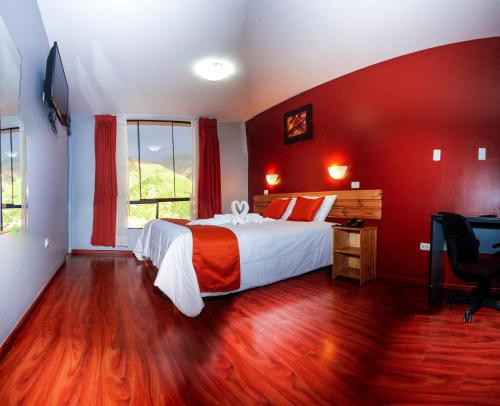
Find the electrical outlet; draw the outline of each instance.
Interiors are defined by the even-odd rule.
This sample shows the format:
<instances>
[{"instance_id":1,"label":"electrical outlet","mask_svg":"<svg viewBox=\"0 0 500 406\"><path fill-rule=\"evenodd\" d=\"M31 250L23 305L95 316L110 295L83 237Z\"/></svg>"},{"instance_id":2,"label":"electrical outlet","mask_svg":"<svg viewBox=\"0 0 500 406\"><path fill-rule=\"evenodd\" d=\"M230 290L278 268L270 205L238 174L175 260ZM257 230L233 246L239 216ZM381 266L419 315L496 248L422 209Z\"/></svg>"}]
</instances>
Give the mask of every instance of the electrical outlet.
<instances>
[{"instance_id":1,"label":"electrical outlet","mask_svg":"<svg viewBox=\"0 0 500 406\"><path fill-rule=\"evenodd\" d=\"M360 187L360 182L358 181L355 181L351 182L351 188L354 189L359 189Z\"/></svg>"},{"instance_id":2,"label":"electrical outlet","mask_svg":"<svg viewBox=\"0 0 500 406\"><path fill-rule=\"evenodd\" d=\"M425 251L430 251L430 247L431 247L430 243L425 243L421 242L420 245L420 250Z\"/></svg>"},{"instance_id":3,"label":"electrical outlet","mask_svg":"<svg viewBox=\"0 0 500 406\"><path fill-rule=\"evenodd\" d=\"M44 247L47 248L50 246L50 241L48 237L47 236L44 240Z\"/></svg>"},{"instance_id":4,"label":"electrical outlet","mask_svg":"<svg viewBox=\"0 0 500 406\"><path fill-rule=\"evenodd\" d=\"M268 190L266 190L268 189L264 190L264 195L267 195L268 194Z\"/></svg>"}]
</instances>

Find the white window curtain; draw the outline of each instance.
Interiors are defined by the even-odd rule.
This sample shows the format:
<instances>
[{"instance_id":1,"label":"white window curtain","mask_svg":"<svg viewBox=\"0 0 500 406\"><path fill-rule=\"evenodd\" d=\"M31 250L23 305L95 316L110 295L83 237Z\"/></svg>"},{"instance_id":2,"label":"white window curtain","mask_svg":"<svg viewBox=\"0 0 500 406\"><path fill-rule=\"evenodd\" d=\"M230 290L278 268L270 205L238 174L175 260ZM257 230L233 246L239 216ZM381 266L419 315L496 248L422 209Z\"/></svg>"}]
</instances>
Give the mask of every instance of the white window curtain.
<instances>
[{"instance_id":1,"label":"white window curtain","mask_svg":"<svg viewBox=\"0 0 500 406\"><path fill-rule=\"evenodd\" d=\"M22 231L28 231L28 224L27 201L28 194L27 177L27 158L26 139L24 135L24 127L22 123L19 123L20 141L20 147L21 169L21 188L22 210Z\"/></svg>"},{"instance_id":2,"label":"white window curtain","mask_svg":"<svg viewBox=\"0 0 500 406\"><path fill-rule=\"evenodd\" d=\"M192 169L192 183L191 206L191 219L198 219L198 200L197 202L198 194L198 177L199 173L198 169L199 145L198 122L198 118L190 119L192 128L193 138Z\"/></svg>"},{"instance_id":3,"label":"white window curtain","mask_svg":"<svg viewBox=\"0 0 500 406\"><path fill-rule=\"evenodd\" d=\"M128 164L128 149L127 126L127 122L126 117L117 116L116 158L117 191L116 246L123 247L128 247L128 224L129 202L129 187Z\"/></svg>"}]
</instances>

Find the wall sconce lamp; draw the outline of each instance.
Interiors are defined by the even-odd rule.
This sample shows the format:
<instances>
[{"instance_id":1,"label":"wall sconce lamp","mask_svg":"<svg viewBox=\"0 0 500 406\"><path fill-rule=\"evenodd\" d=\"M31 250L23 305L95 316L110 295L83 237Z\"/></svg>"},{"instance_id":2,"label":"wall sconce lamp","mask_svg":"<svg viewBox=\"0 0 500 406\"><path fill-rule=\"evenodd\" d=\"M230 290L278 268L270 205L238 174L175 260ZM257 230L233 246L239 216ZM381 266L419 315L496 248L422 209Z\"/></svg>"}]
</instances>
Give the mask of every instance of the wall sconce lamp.
<instances>
[{"instance_id":1,"label":"wall sconce lamp","mask_svg":"<svg viewBox=\"0 0 500 406\"><path fill-rule=\"evenodd\" d=\"M348 168L348 166L340 166L335 165L328 167L328 171L331 178L338 180L343 179L346 175Z\"/></svg>"},{"instance_id":2,"label":"wall sconce lamp","mask_svg":"<svg viewBox=\"0 0 500 406\"><path fill-rule=\"evenodd\" d=\"M266 176L266 180L267 184L272 186L278 184L279 182L279 174L267 174Z\"/></svg>"}]
</instances>

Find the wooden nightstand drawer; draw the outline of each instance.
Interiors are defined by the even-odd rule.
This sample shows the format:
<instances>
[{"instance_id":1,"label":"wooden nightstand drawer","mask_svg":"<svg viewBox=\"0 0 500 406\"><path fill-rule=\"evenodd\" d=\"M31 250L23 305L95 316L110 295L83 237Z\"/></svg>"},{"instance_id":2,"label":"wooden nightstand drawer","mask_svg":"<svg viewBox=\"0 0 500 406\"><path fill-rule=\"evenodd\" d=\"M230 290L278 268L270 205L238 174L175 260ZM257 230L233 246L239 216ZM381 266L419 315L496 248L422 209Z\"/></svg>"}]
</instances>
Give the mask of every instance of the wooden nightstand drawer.
<instances>
[{"instance_id":1,"label":"wooden nightstand drawer","mask_svg":"<svg viewBox=\"0 0 500 406\"><path fill-rule=\"evenodd\" d=\"M363 227L359 228L345 227L333 227L333 255L332 278L339 276L347 277L359 280L361 285L376 278L376 273L377 229L377 227Z\"/></svg>"}]
</instances>

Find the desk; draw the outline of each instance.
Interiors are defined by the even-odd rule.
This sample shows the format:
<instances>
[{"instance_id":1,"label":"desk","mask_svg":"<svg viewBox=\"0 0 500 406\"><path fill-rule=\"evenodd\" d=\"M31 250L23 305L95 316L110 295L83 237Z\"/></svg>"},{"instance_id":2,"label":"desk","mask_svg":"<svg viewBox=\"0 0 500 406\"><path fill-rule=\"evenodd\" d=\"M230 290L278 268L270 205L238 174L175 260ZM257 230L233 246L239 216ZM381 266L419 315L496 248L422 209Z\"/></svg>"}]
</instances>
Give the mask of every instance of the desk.
<instances>
[{"instance_id":1,"label":"desk","mask_svg":"<svg viewBox=\"0 0 500 406\"><path fill-rule=\"evenodd\" d=\"M431 215L431 243L429 267L428 294L428 300L429 304L434 303L441 291L444 279L444 257L446 249L446 245L442 227L442 215L438 214ZM481 253L491 253L497 251L491 247L494 243L500 242L500 218L494 217L487 217L465 216L471 225L477 238L480 242L479 249Z\"/></svg>"}]
</instances>

